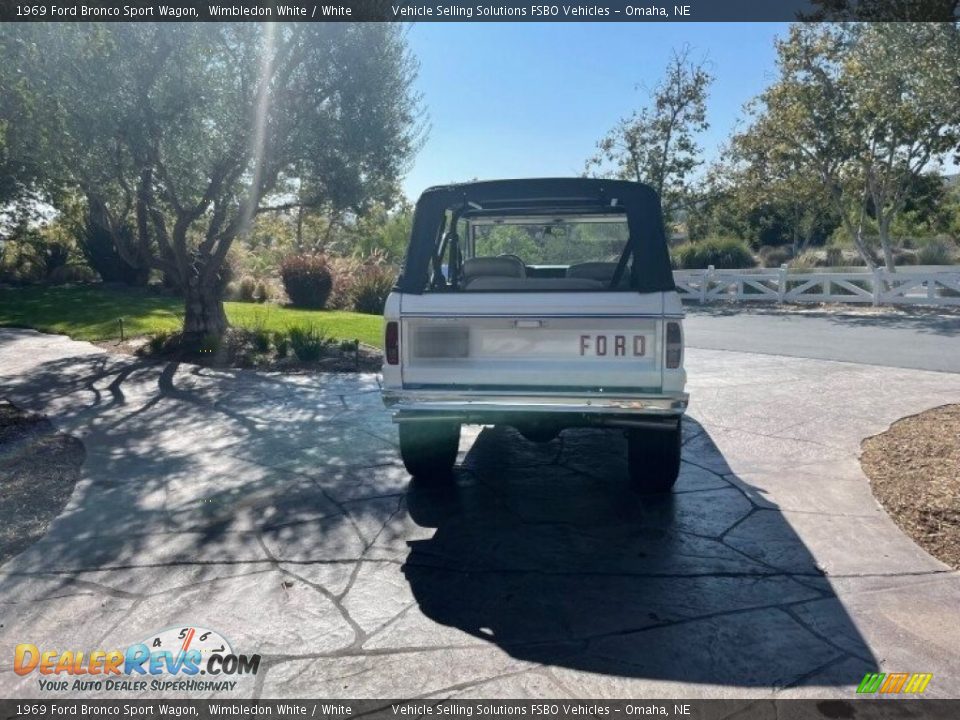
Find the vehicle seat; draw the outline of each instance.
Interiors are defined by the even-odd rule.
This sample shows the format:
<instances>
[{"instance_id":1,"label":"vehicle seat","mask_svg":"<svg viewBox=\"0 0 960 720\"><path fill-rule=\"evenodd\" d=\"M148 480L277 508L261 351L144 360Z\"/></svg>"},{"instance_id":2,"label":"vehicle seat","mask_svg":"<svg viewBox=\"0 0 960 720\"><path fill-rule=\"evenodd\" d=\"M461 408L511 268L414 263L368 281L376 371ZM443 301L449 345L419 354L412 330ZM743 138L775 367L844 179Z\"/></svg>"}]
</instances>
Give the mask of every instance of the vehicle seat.
<instances>
[{"instance_id":1,"label":"vehicle seat","mask_svg":"<svg viewBox=\"0 0 960 720\"><path fill-rule=\"evenodd\" d=\"M522 261L518 258L510 256L501 256L499 257L478 257L465 260L462 267L464 287L469 287L471 283L479 278L503 278L522 279L526 277L526 270Z\"/></svg>"},{"instance_id":2,"label":"vehicle seat","mask_svg":"<svg viewBox=\"0 0 960 720\"><path fill-rule=\"evenodd\" d=\"M570 266L566 272L566 277L570 278L587 279L596 280L608 284L611 282L616 271L617 263L613 262L586 262Z\"/></svg>"},{"instance_id":3,"label":"vehicle seat","mask_svg":"<svg viewBox=\"0 0 960 720\"><path fill-rule=\"evenodd\" d=\"M543 291L567 291L584 290L601 291L605 289L603 282L584 278L517 278L490 276L485 276L473 279L464 289L472 291L528 292Z\"/></svg>"}]
</instances>

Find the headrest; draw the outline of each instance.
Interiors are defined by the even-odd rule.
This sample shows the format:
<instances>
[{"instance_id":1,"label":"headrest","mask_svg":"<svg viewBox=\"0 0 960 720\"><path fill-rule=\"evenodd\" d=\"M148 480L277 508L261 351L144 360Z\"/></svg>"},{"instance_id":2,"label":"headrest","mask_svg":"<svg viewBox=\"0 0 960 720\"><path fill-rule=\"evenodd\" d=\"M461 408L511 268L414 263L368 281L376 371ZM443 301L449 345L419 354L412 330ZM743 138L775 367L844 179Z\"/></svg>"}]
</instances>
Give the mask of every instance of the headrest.
<instances>
[{"instance_id":1,"label":"headrest","mask_svg":"<svg viewBox=\"0 0 960 720\"><path fill-rule=\"evenodd\" d=\"M466 260L463 265L463 276L466 281L479 277L501 277L524 278L526 274L524 264L518 258L502 256L500 257L479 257Z\"/></svg>"}]
</instances>

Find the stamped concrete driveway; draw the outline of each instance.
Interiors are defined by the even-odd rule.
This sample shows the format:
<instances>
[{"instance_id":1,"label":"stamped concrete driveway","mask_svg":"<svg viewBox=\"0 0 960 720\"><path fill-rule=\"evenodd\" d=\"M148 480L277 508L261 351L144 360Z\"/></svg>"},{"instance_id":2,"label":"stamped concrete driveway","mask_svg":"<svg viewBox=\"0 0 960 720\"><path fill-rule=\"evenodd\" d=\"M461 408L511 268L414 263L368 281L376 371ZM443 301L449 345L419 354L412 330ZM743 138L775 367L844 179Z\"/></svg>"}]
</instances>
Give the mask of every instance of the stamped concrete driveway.
<instances>
[{"instance_id":1,"label":"stamped concrete driveway","mask_svg":"<svg viewBox=\"0 0 960 720\"><path fill-rule=\"evenodd\" d=\"M875 504L857 459L860 441L902 416L960 398L960 375L720 351L691 350L688 361L693 402L686 430L683 472L674 496L651 501L634 495L626 484L623 441L613 432L569 431L550 443L533 445L509 430L487 429L464 438L455 486L443 492L411 483L397 460L395 431L380 404L375 375L285 376L144 363L57 336L5 329L0 332L0 396L49 415L59 428L81 437L88 451L82 481L45 538L0 568L0 697L41 696L37 678L12 672L14 644L80 650L123 648L167 627L214 628L230 640L235 651L264 655L260 672L222 697L434 697L850 697L866 671L934 672L927 696L960 697L960 576L915 547Z\"/></svg>"}]
</instances>

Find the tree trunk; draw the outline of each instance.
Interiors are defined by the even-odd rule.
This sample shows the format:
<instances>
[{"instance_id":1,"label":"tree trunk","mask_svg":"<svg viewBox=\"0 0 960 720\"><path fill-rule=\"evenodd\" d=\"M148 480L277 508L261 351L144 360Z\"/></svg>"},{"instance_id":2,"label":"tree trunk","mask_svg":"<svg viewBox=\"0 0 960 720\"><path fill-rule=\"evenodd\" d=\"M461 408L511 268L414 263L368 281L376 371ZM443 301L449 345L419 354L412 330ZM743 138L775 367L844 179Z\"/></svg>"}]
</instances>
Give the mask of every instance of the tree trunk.
<instances>
[{"instance_id":1,"label":"tree trunk","mask_svg":"<svg viewBox=\"0 0 960 720\"><path fill-rule=\"evenodd\" d=\"M829 185L835 208L839 213L843 224L866 266L871 272L876 269L876 265L867 248L863 238L863 228L867 205L867 196L865 192L860 203L859 216L856 226L848 213L849 208L845 206L843 193L836 181L830 181L829 175L824 174L823 178Z\"/></svg>"},{"instance_id":2,"label":"tree trunk","mask_svg":"<svg viewBox=\"0 0 960 720\"><path fill-rule=\"evenodd\" d=\"M219 291L218 282L210 283L207 287L200 283L200 273L194 272L190 277L184 289L185 303L185 312L183 332L186 339L200 340L212 336L218 338L222 336L228 327L228 323Z\"/></svg>"},{"instance_id":3,"label":"tree trunk","mask_svg":"<svg viewBox=\"0 0 960 720\"><path fill-rule=\"evenodd\" d=\"M887 270L892 273L896 273L895 263L890 240L890 218L882 218L878 224L880 240L883 252L885 265Z\"/></svg>"},{"instance_id":4,"label":"tree trunk","mask_svg":"<svg viewBox=\"0 0 960 720\"><path fill-rule=\"evenodd\" d=\"M303 204L299 205L297 210L295 240L296 249L298 253L303 253L303 229L304 209Z\"/></svg>"},{"instance_id":5,"label":"tree trunk","mask_svg":"<svg viewBox=\"0 0 960 720\"><path fill-rule=\"evenodd\" d=\"M863 220L864 212L862 210L860 219L856 227L844 213L843 217L843 222L855 246L865 263L867 268L872 272L876 266L863 238Z\"/></svg>"}]
</instances>

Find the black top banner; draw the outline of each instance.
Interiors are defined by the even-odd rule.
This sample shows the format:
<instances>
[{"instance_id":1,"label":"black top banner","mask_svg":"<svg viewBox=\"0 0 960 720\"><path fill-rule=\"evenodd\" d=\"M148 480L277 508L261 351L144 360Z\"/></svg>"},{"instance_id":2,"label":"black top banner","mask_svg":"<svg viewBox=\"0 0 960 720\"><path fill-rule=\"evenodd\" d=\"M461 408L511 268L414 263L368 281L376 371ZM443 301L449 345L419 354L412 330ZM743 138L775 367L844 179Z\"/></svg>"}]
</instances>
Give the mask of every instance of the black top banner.
<instances>
[{"instance_id":1,"label":"black top banner","mask_svg":"<svg viewBox=\"0 0 960 720\"><path fill-rule=\"evenodd\" d=\"M501 0L486 2L461 1L357 0L330 1L298 0L275 2L267 0L87 0L0 0L0 21L6 22L189 21L391 22L501 22L506 21L591 22L741 22L866 20L871 21L958 21L958 0L679 0L675 2L617 1L547 4Z\"/></svg>"}]
</instances>

